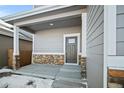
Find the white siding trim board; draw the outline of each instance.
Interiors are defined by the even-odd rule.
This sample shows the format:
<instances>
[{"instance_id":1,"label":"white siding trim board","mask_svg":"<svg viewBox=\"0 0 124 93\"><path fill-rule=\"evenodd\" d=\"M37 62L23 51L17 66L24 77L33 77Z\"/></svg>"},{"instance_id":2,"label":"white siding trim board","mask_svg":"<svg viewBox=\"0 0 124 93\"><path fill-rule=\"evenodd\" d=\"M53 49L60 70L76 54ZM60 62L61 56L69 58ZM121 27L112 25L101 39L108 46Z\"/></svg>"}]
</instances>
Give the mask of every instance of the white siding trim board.
<instances>
[{"instance_id":1,"label":"white siding trim board","mask_svg":"<svg viewBox=\"0 0 124 93\"><path fill-rule=\"evenodd\" d=\"M115 66L115 64L111 59L110 61L110 56L114 55L114 57L112 59L115 57L116 57L116 7L115 5L109 6L105 5L107 6L104 6L104 64L103 62L104 66L104 70L103 77L104 75L103 82L104 80L103 86L106 87L107 87L107 75L108 77L107 68L108 68L114 64Z\"/></svg>"},{"instance_id":2,"label":"white siding trim board","mask_svg":"<svg viewBox=\"0 0 124 93\"><path fill-rule=\"evenodd\" d=\"M118 70L124 70L124 67L118 67L120 68L116 67L109 67L109 69Z\"/></svg>"},{"instance_id":3,"label":"white siding trim board","mask_svg":"<svg viewBox=\"0 0 124 93\"><path fill-rule=\"evenodd\" d=\"M35 52L31 54L36 55L64 55L64 53L45 53L39 52Z\"/></svg>"},{"instance_id":4,"label":"white siding trim board","mask_svg":"<svg viewBox=\"0 0 124 93\"><path fill-rule=\"evenodd\" d=\"M33 52L32 55L36 55L34 54L39 55L64 55L64 53L60 53L48 52L50 53L46 52L48 53L42 52ZM78 55L82 55L81 51L79 54L78 52Z\"/></svg>"},{"instance_id":5,"label":"white siding trim board","mask_svg":"<svg viewBox=\"0 0 124 93\"><path fill-rule=\"evenodd\" d=\"M108 34L108 55L116 55L116 6L111 6L108 11L110 12L108 15L108 27L109 25L108 31L109 29Z\"/></svg>"}]
</instances>

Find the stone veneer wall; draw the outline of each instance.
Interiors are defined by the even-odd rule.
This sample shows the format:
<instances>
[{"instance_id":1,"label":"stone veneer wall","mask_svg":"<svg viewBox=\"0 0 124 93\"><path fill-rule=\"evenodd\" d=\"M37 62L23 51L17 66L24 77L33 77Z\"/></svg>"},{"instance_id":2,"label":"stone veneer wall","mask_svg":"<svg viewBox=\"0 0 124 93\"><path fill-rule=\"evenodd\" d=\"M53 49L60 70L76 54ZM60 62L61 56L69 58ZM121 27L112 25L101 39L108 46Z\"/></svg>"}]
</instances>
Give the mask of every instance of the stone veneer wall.
<instances>
[{"instance_id":1,"label":"stone veneer wall","mask_svg":"<svg viewBox=\"0 0 124 93\"><path fill-rule=\"evenodd\" d=\"M58 64L63 65L64 63L64 55L46 55L34 54L33 57L33 63L37 63L46 64ZM81 66L85 64L86 60L87 59L83 57L82 58L80 54L79 56L79 65L81 65Z\"/></svg>"},{"instance_id":2,"label":"stone veneer wall","mask_svg":"<svg viewBox=\"0 0 124 93\"><path fill-rule=\"evenodd\" d=\"M64 63L64 55L44 55L37 54L33 55L33 63L37 63L46 64L54 64L63 65Z\"/></svg>"}]
</instances>

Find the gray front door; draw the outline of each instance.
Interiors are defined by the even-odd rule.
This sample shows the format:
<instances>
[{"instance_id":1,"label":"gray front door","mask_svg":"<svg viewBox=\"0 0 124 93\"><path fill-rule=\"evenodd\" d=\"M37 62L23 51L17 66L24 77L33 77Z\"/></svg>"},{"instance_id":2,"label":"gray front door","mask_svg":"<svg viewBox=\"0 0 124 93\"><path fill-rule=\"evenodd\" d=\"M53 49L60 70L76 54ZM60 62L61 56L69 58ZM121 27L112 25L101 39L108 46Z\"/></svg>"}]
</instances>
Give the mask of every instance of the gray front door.
<instances>
[{"instance_id":1,"label":"gray front door","mask_svg":"<svg viewBox=\"0 0 124 93\"><path fill-rule=\"evenodd\" d=\"M65 46L66 50L65 48L66 52L66 63L72 63L76 64L77 62L77 37L75 36L73 37L66 37L66 43L65 41L66 46L65 44L66 48Z\"/></svg>"}]
</instances>

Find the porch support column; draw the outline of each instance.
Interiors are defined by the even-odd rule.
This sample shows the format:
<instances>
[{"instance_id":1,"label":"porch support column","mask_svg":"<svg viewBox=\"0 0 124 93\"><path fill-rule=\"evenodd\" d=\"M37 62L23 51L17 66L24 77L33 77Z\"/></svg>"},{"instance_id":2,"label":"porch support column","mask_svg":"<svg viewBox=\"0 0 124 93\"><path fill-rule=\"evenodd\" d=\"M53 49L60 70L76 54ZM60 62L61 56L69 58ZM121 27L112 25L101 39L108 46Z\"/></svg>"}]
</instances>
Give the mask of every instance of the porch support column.
<instances>
[{"instance_id":1,"label":"porch support column","mask_svg":"<svg viewBox=\"0 0 124 93\"><path fill-rule=\"evenodd\" d=\"M86 57L86 26L87 22L86 24L87 17L87 13L82 13L82 19L81 17L82 23L82 57Z\"/></svg>"},{"instance_id":2,"label":"porch support column","mask_svg":"<svg viewBox=\"0 0 124 93\"><path fill-rule=\"evenodd\" d=\"M35 50L35 34L33 34L32 37L33 41L32 42L32 64L34 64L33 59L34 58L33 55L35 53L34 48Z\"/></svg>"},{"instance_id":3,"label":"porch support column","mask_svg":"<svg viewBox=\"0 0 124 93\"><path fill-rule=\"evenodd\" d=\"M16 69L17 67L17 60L19 60L19 31L18 27L14 26L14 30L13 43L13 69Z\"/></svg>"}]
</instances>

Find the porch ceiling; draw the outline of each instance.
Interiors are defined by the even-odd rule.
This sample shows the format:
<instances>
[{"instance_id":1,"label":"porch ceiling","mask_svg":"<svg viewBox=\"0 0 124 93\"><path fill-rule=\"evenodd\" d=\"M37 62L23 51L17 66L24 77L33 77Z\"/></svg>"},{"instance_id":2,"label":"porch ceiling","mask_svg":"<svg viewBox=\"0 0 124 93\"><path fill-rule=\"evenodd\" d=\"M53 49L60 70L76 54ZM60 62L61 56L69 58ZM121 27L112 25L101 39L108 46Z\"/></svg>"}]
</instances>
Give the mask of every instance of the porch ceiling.
<instances>
[{"instance_id":1,"label":"porch ceiling","mask_svg":"<svg viewBox=\"0 0 124 93\"><path fill-rule=\"evenodd\" d=\"M23 26L19 27L25 30L31 31L31 32L35 33L35 32L47 29L59 28L64 27L76 26L81 25L81 17L79 16L72 18L67 18L61 19L51 20L46 22L42 22L31 24L32 25Z\"/></svg>"}]
</instances>

